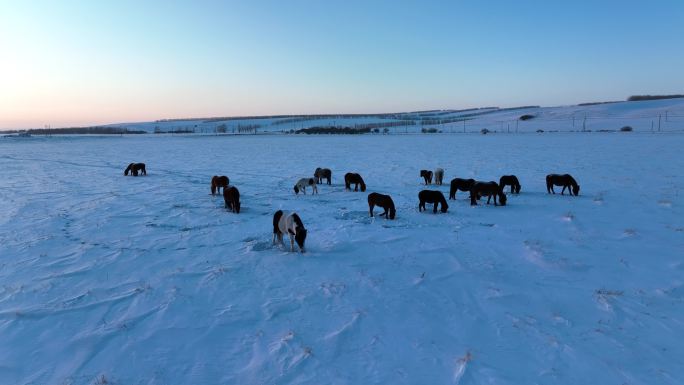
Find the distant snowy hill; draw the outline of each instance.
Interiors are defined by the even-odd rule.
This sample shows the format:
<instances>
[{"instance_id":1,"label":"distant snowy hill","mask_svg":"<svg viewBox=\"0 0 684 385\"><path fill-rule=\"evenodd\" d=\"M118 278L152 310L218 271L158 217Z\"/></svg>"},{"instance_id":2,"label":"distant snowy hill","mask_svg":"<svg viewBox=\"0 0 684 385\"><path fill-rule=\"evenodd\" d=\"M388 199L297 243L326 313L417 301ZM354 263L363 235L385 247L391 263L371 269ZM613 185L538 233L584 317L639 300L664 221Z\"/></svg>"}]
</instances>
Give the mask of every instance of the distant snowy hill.
<instances>
[{"instance_id":1,"label":"distant snowy hill","mask_svg":"<svg viewBox=\"0 0 684 385\"><path fill-rule=\"evenodd\" d=\"M270 117L226 118L210 118L114 124L110 126L153 132L189 131L196 133L213 133L225 129L226 133L255 132L285 132L318 126L386 128L392 132L419 132L424 128L435 128L443 132L477 132L483 129L500 132L534 132L538 130L550 131L617 130L625 126L630 126L636 131L670 131L684 129L684 99L672 99L621 102L553 107L487 108L464 110L440 110L383 114L359 115L309 115ZM529 119L521 120L523 115L528 115Z\"/></svg>"}]
</instances>

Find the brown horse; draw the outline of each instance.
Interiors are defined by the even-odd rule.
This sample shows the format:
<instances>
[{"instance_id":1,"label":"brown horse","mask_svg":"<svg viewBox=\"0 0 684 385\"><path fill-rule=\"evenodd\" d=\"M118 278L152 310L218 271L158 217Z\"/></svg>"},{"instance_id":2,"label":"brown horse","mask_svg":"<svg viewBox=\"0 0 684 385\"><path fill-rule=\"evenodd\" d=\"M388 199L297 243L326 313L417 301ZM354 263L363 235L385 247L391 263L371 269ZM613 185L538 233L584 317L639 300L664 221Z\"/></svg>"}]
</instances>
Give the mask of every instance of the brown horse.
<instances>
[{"instance_id":1,"label":"brown horse","mask_svg":"<svg viewBox=\"0 0 684 385\"><path fill-rule=\"evenodd\" d=\"M424 178L425 184L426 185L428 185L432 183L433 172L428 170L420 170L420 177Z\"/></svg>"},{"instance_id":2,"label":"brown horse","mask_svg":"<svg viewBox=\"0 0 684 385\"><path fill-rule=\"evenodd\" d=\"M142 175L146 175L146 172L145 163L130 163L126 169L125 168L124 175L126 176L130 173L134 176L138 176L139 172Z\"/></svg>"},{"instance_id":3,"label":"brown horse","mask_svg":"<svg viewBox=\"0 0 684 385\"><path fill-rule=\"evenodd\" d=\"M327 184L331 186L331 170L327 168L316 168L316 169L314 173L314 178L316 178L317 184L321 184L322 183L322 179L327 179Z\"/></svg>"},{"instance_id":4,"label":"brown horse","mask_svg":"<svg viewBox=\"0 0 684 385\"><path fill-rule=\"evenodd\" d=\"M498 196L500 206L505 206L507 200L506 196L503 192L502 188L495 182L491 181L492 182L477 182L471 187L470 193L471 205L477 205L477 200L484 196L488 196L487 203L488 205L492 197L494 197L494 205L497 206L497 198Z\"/></svg>"},{"instance_id":5,"label":"brown horse","mask_svg":"<svg viewBox=\"0 0 684 385\"><path fill-rule=\"evenodd\" d=\"M463 191L467 191L469 192L475 182L475 179L467 179L455 178L451 180L449 200L450 199L456 200L456 193L458 190Z\"/></svg>"},{"instance_id":6,"label":"brown horse","mask_svg":"<svg viewBox=\"0 0 684 385\"><path fill-rule=\"evenodd\" d=\"M355 186L354 191L358 191L359 185L361 186L361 191L365 193L366 187L366 186L361 176L357 173L348 173L344 175L345 185L345 189L347 190L351 190L350 184L355 184Z\"/></svg>"},{"instance_id":7,"label":"brown horse","mask_svg":"<svg viewBox=\"0 0 684 385\"><path fill-rule=\"evenodd\" d=\"M566 188L571 191L571 195L578 196L580 188L575 179L571 175L567 174L560 175L558 174L550 174L546 176L547 192L555 194L555 191L553 190L553 186L564 186L560 194L563 195Z\"/></svg>"},{"instance_id":8,"label":"brown horse","mask_svg":"<svg viewBox=\"0 0 684 385\"><path fill-rule=\"evenodd\" d=\"M441 205L441 213L447 213L448 205L445 198L441 191L435 190L423 190L418 193L419 201L419 211L426 210L426 203L434 203L433 213L437 213L438 204Z\"/></svg>"},{"instance_id":9,"label":"brown horse","mask_svg":"<svg viewBox=\"0 0 684 385\"><path fill-rule=\"evenodd\" d=\"M373 217L373 210L376 205L384 209L384 212L380 216L384 216L388 219L395 219L396 211L394 203L392 199L389 195L385 195L373 192L368 195L368 203L369 207L370 217Z\"/></svg>"},{"instance_id":10,"label":"brown horse","mask_svg":"<svg viewBox=\"0 0 684 385\"><path fill-rule=\"evenodd\" d=\"M239 214L240 210L240 195L239 191L236 187L232 186L228 186L223 189L223 195L225 204L225 208L229 208L233 212Z\"/></svg>"},{"instance_id":11,"label":"brown horse","mask_svg":"<svg viewBox=\"0 0 684 385\"><path fill-rule=\"evenodd\" d=\"M503 189L505 186L510 185L511 187L511 191L510 189L511 194L519 194L520 192L521 186L519 182L517 177L514 175L505 175L500 178L499 186Z\"/></svg>"},{"instance_id":12,"label":"brown horse","mask_svg":"<svg viewBox=\"0 0 684 385\"><path fill-rule=\"evenodd\" d=\"M229 183L229 178L226 176L216 176L216 175L212 177L211 182L211 194L214 195L218 192L220 195L220 189L223 188L224 192L227 187L228 187Z\"/></svg>"}]
</instances>

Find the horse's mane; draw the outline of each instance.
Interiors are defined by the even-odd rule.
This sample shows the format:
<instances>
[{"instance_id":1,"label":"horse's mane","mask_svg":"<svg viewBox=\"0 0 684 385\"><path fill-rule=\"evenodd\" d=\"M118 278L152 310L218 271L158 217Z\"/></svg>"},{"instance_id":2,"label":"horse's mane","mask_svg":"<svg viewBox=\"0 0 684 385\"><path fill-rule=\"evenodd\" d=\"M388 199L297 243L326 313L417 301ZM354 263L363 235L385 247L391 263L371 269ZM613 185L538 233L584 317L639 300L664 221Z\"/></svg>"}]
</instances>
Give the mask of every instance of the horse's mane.
<instances>
[{"instance_id":1,"label":"horse's mane","mask_svg":"<svg viewBox=\"0 0 684 385\"><path fill-rule=\"evenodd\" d=\"M296 213L292 213L291 215L297 227L297 228L302 227L302 228L304 227L303 223L300 218Z\"/></svg>"}]
</instances>

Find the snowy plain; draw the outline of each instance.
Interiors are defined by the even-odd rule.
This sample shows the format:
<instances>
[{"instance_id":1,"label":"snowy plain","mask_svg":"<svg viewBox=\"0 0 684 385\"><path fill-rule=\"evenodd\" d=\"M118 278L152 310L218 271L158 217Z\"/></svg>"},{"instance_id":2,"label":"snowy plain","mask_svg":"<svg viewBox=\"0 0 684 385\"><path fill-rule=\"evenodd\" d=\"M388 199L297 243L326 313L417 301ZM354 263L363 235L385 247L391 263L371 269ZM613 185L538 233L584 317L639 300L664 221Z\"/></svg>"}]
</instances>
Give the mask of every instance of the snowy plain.
<instances>
[{"instance_id":1,"label":"snowy plain","mask_svg":"<svg viewBox=\"0 0 684 385\"><path fill-rule=\"evenodd\" d=\"M0 138L0 384L678 384L684 383L684 282L683 133L635 133L472 134L332 136L165 136ZM422 187L419 169L445 168L443 192L448 197L448 181L457 176L497 181L502 174L516 174L522 183L521 195L510 196L507 207L470 206L465 193L459 192L446 214L418 213L416 196ZM297 210L309 230L306 254L271 245L271 217L276 209ZM222 197L210 195L209 179L214 175L228 175L243 197L241 214L225 211ZM311 175L316 167L332 168L334 184L319 186L319 195L294 195L292 187L298 178ZM582 186L579 197L546 194L544 176L549 173L572 173ZM396 221L368 217L368 192L391 194L398 208ZM366 193L344 191L343 174L358 171L369 185ZM148 176L123 177L123 168L130 162L146 162Z\"/></svg>"}]
</instances>

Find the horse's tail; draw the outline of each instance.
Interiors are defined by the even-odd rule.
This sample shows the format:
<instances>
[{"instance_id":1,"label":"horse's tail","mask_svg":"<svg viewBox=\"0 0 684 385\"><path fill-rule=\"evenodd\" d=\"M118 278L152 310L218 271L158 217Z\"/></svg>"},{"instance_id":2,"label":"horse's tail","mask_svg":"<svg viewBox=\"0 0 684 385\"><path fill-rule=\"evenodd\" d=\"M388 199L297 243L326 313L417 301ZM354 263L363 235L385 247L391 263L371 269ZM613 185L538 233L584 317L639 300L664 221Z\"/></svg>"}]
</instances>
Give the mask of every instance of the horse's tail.
<instances>
[{"instance_id":1,"label":"horse's tail","mask_svg":"<svg viewBox=\"0 0 684 385\"><path fill-rule=\"evenodd\" d=\"M275 212L273 219L273 234L278 234L279 232L279 222L283 214L283 210L279 210Z\"/></svg>"}]
</instances>

